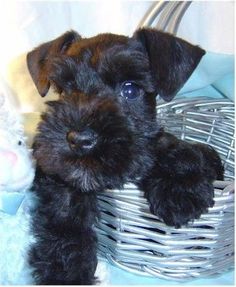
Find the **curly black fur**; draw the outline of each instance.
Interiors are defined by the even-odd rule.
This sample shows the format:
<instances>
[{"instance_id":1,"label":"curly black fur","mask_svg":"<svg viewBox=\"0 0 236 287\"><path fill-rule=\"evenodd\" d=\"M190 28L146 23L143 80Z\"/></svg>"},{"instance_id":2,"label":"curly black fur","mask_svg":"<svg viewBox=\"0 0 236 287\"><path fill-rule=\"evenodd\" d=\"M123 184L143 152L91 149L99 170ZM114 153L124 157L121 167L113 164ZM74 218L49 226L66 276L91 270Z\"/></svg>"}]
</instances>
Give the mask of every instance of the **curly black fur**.
<instances>
[{"instance_id":1,"label":"curly black fur","mask_svg":"<svg viewBox=\"0 0 236 287\"><path fill-rule=\"evenodd\" d=\"M94 275L97 263L96 253L97 241L93 226L99 216L95 194L108 188L121 188L125 182L134 182L144 191L152 212L162 218L166 224L178 227L199 216L214 204L212 181L223 176L223 170L219 156L213 149L201 144L188 144L163 131L156 121L155 109L157 92L166 100L171 100L191 74L204 54L203 50L171 35L151 29L140 29L131 38L110 34L105 34L84 40L76 33L71 31L52 41L42 45L28 54L27 59L29 70L40 94L45 96L51 84L60 95L59 100L48 102L47 111L43 114L33 146L37 167L33 190L37 195L38 201L33 220L33 231L37 240L31 249L29 261L34 270L34 277L37 284L96 284Z\"/></svg>"}]
</instances>

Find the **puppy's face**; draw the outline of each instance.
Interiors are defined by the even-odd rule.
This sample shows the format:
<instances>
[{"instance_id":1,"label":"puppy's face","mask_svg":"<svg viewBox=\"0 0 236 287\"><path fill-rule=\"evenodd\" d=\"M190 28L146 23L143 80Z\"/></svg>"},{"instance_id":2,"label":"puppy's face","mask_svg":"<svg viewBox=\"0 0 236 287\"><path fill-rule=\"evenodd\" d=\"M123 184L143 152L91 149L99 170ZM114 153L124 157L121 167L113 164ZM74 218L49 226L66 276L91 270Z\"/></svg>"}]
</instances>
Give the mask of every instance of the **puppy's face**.
<instances>
[{"instance_id":1,"label":"puppy's face","mask_svg":"<svg viewBox=\"0 0 236 287\"><path fill-rule=\"evenodd\" d=\"M34 153L37 163L44 172L56 175L70 184L85 191L89 191L107 187L119 187L127 180L134 179L144 173L153 163L151 152L152 141L159 128L155 120L155 98L157 93L166 100L170 100L181 87L190 75L204 53L201 49L184 41L167 34L153 30L141 29L130 38L111 34L105 34L84 40L74 32L69 32L54 40L41 46L29 53L27 59L29 70L40 94L44 96L52 84L60 96L58 101L49 102L47 111L43 114L34 145Z\"/></svg>"}]
</instances>

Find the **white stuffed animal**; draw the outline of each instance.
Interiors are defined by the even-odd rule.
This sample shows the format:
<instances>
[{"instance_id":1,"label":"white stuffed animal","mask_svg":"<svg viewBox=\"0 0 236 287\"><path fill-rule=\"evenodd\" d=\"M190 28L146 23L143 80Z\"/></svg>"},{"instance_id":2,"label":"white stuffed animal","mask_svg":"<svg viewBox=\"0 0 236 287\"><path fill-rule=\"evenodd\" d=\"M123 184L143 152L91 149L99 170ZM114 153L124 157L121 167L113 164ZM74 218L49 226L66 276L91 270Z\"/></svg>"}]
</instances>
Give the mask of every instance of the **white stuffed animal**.
<instances>
[{"instance_id":1,"label":"white stuffed animal","mask_svg":"<svg viewBox=\"0 0 236 287\"><path fill-rule=\"evenodd\" d=\"M27 193L32 183L34 176L34 167L30 152L25 143L23 127L20 116L11 100L11 94L4 83L0 81L0 285L19 284L31 284L30 270L27 266L27 252L29 244L33 241L33 237L29 233L30 216L29 212L32 200L29 192Z\"/></svg>"}]
</instances>

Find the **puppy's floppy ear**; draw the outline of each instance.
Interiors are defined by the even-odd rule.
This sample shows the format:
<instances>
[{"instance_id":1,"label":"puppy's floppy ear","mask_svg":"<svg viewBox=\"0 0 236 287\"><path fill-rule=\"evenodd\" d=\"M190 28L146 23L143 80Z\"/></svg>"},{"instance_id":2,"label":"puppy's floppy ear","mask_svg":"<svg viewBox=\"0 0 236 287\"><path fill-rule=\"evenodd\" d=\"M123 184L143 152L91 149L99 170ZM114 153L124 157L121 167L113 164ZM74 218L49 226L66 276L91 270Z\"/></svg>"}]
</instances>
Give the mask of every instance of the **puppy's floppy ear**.
<instances>
[{"instance_id":1,"label":"puppy's floppy ear","mask_svg":"<svg viewBox=\"0 0 236 287\"><path fill-rule=\"evenodd\" d=\"M49 76L51 68L52 61L54 57L60 55L65 54L69 47L77 40L81 39L80 35L74 31L70 31L57 38L49 42L43 44L27 54L27 65L31 76L37 88L40 95L45 96L49 90L50 84Z\"/></svg>"},{"instance_id":2,"label":"puppy's floppy ear","mask_svg":"<svg viewBox=\"0 0 236 287\"><path fill-rule=\"evenodd\" d=\"M132 37L141 42L145 49L148 55L151 69L155 83L157 93L166 101L172 100L176 94L184 84L197 66L205 52L204 50L170 34L156 30L157 29L142 28L135 32L134 36Z\"/></svg>"}]
</instances>

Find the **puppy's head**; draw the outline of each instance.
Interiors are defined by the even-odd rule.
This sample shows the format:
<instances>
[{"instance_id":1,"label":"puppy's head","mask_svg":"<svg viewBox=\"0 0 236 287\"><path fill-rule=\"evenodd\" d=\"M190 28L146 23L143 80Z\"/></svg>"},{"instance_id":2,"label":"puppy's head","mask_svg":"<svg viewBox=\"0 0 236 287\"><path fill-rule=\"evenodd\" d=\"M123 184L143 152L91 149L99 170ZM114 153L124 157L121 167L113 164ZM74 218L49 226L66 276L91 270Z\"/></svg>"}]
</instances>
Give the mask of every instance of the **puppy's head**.
<instances>
[{"instance_id":1,"label":"puppy's head","mask_svg":"<svg viewBox=\"0 0 236 287\"><path fill-rule=\"evenodd\" d=\"M155 101L157 93L165 100L170 101L189 77L199 62L204 53L202 49L173 36L153 29L140 29L131 37L109 34L102 34L92 38L83 39L76 33L71 31L52 41L44 44L29 53L27 57L28 67L33 80L41 96L45 96L51 84L60 95L59 100L48 103L48 108L42 117L42 121L39 126L39 132L35 139L34 148L34 154L40 167L47 173L56 174L69 183L86 191L107 187L118 187L126 181L139 176L152 164L151 148L153 136L160 130L155 120Z\"/></svg>"}]
</instances>

